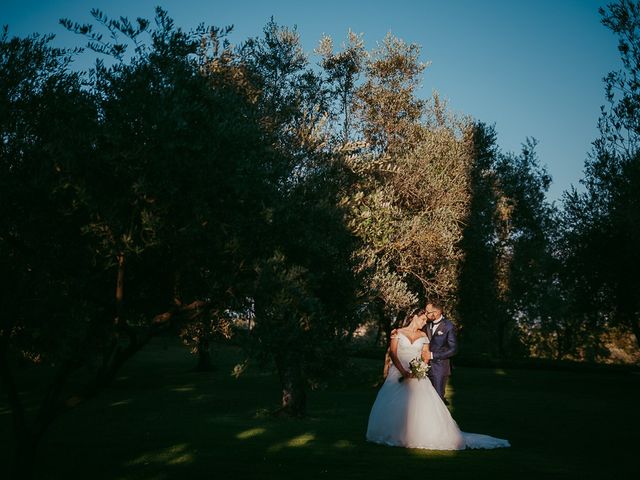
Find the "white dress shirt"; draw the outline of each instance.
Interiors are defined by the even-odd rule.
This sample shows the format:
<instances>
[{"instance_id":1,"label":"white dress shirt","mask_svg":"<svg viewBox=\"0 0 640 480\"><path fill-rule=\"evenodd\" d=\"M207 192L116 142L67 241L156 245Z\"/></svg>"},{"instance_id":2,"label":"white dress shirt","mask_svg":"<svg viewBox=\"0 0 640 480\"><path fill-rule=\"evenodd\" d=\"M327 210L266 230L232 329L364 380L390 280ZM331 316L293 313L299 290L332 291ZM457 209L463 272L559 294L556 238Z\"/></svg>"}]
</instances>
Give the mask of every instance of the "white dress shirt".
<instances>
[{"instance_id":1,"label":"white dress shirt","mask_svg":"<svg viewBox=\"0 0 640 480\"><path fill-rule=\"evenodd\" d=\"M441 314L440 317L432 323L431 327L431 331L432 335L434 334L437 328L443 319L443 317ZM431 359L435 358L433 356L433 352L430 352L431 358Z\"/></svg>"}]
</instances>

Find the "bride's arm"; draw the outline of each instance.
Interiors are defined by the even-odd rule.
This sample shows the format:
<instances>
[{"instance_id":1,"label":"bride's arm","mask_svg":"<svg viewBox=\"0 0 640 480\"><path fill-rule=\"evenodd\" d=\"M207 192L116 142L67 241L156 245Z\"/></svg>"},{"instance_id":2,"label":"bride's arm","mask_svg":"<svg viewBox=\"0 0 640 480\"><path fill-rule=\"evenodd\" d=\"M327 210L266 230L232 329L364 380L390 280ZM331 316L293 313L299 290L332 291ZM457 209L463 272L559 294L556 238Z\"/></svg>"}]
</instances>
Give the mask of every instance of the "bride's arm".
<instances>
[{"instance_id":1,"label":"bride's arm","mask_svg":"<svg viewBox=\"0 0 640 480\"><path fill-rule=\"evenodd\" d=\"M429 345L429 343L425 343L422 350L421 354L422 360L426 363L428 363L431 359L431 355Z\"/></svg>"},{"instance_id":2,"label":"bride's arm","mask_svg":"<svg viewBox=\"0 0 640 480\"><path fill-rule=\"evenodd\" d=\"M393 363L398 370L399 370L403 377L409 377L410 373L403 367L397 355L398 341L398 336L392 336L390 347L390 356Z\"/></svg>"}]
</instances>

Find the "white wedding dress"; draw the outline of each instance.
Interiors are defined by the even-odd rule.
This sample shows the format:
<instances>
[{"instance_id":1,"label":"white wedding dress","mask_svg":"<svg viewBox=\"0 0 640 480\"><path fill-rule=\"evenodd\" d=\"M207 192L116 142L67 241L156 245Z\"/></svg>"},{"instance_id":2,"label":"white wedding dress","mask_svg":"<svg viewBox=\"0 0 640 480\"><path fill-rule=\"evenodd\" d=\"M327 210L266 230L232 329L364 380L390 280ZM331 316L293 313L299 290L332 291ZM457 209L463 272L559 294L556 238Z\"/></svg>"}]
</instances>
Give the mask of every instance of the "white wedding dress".
<instances>
[{"instance_id":1,"label":"white wedding dress","mask_svg":"<svg viewBox=\"0 0 640 480\"><path fill-rule=\"evenodd\" d=\"M485 435L461 432L446 406L442 401L428 378L420 380L413 378L399 382L401 375L398 369L392 364L389 369L387 377L377 396L370 414L366 437L368 441L385 445L436 450L489 449L511 446L508 441ZM424 344L429 342L426 337L422 337L411 343L410 339L400 332L398 338L397 357L408 371L409 362L420 355Z\"/></svg>"}]
</instances>

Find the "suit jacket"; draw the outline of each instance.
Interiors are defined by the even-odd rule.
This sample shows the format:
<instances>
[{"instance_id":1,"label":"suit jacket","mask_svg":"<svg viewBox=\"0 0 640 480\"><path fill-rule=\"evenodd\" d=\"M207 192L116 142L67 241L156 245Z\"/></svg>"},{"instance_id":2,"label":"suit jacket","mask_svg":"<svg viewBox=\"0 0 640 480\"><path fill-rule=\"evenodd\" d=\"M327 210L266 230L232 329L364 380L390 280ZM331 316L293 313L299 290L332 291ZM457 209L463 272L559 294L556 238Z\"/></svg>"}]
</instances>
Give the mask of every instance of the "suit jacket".
<instances>
[{"instance_id":1,"label":"suit jacket","mask_svg":"<svg viewBox=\"0 0 640 480\"><path fill-rule=\"evenodd\" d=\"M429 342L429 348L433 355L431 362L431 375L436 376L446 376L451 374L450 358L457 353L458 348L455 327L452 322L443 317L441 322L432 334L431 329L432 323L427 323L425 328Z\"/></svg>"}]
</instances>

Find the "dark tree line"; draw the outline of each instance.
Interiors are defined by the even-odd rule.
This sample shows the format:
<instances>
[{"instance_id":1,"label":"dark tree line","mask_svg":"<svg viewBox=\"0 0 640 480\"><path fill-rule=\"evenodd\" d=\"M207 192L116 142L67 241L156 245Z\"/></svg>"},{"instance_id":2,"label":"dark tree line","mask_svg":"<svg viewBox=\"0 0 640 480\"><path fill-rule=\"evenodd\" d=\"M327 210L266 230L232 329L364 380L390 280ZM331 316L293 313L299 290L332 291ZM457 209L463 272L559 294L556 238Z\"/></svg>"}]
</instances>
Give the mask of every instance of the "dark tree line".
<instances>
[{"instance_id":1,"label":"dark tree line","mask_svg":"<svg viewBox=\"0 0 640 480\"><path fill-rule=\"evenodd\" d=\"M638 70L640 66L640 3L627 0L621 0L600 11L603 24L618 37L618 48L623 66L622 70L609 73L604 79L607 104L603 106L598 126L601 135L594 141L591 153L585 164L584 191L569 191L565 197L565 250L564 261L568 274L572 302L571 314L577 322L584 322L602 329L616 326L621 326L631 331L640 346L640 284L636 273L640 258L638 247L639 232L638 227L640 196L640 109L640 87Z\"/></svg>"},{"instance_id":2,"label":"dark tree line","mask_svg":"<svg viewBox=\"0 0 640 480\"><path fill-rule=\"evenodd\" d=\"M471 177L471 202L462 245L465 255L460 276L459 311L464 341L473 353L490 354L500 357L532 355L558 359L598 360L608 358L610 346L628 345L627 337L634 337L636 350L640 343L640 287L635 272L638 261L638 140L639 127L640 3L622 0L600 10L603 24L618 36L623 70L609 73L604 79L606 105L602 109L598 125L600 133L586 161L582 188L566 191L559 207L544 200L551 180L535 156L535 142L526 141L519 156L500 152L494 128L480 122L476 123L474 162Z\"/></svg>"}]
</instances>

